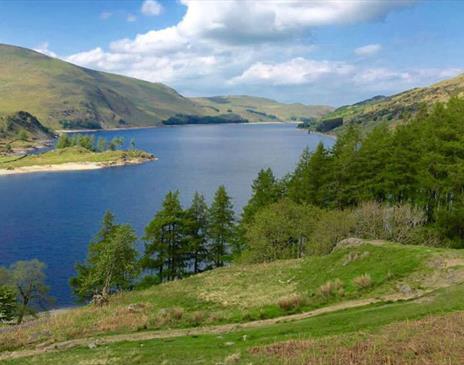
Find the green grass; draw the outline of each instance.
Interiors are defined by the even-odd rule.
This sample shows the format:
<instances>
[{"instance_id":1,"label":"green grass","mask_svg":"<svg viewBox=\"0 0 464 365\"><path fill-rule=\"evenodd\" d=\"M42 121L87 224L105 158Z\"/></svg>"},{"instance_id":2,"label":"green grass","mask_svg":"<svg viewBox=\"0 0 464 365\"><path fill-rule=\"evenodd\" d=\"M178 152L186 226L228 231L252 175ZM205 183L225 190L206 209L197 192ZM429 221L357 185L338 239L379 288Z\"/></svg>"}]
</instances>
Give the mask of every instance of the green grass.
<instances>
[{"instance_id":1,"label":"green grass","mask_svg":"<svg viewBox=\"0 0 464 365\"><path fill-rule=\"evenodd\" d=\"M12 169L29 166L54 165L68 163L81 163L85 162L102 163L107 163L109 164L138 159L149 159L151 155L145 152L136 150L123 151L119 150L113 151L93 152L81 147L71 147L67 148L53 150L42 154L34 155L28 155L23 158L8 156L0 156L0 169Z\"/></svg>"},{"instance_id":2,"label":"green grass","mask_svg":"<svg viewBox=\"0 0 464 365\"><path fill-rule=\"evenodd\" d=\"M368 307L341 311L303 320L297 322L283 323L257 329L241 330L222 335L187 336L169 339L119 343L98 347L94 349L82 348L4 362L6 364L92 364L148 364L156 363L175 364L216 364L222 362L228 355L240 353L240 363L267 364L271 363L269 358L251 354L249 349L254 347L292 339L299 339L317 338L328 336L346 335L350 333L371 332L391 323L408 320L414 320L430 315L435 315L464 310L464 303L462 299L464 292L464 286L456 286L445 289L439 290L427 299L420 302L403 302L372 305Z\"/></svg>"},{"instance_id":3,"label":"green grass","mask_svg":"<svg viewBox=\"0 0 464 365\"><path fill-rule=\"evenodd\" d=\"M103 307L85 306L58 315L49 320L40 322L12 334L0 334L0 350L21 348L47 340L56 341L100 335L174 328L184 328L227 323L239 323L276 317L309 310L352 299L369 298L398 293L398 284L407 283L411 288L426 289L434 286L426 281L432 269L430 261L441 263L448 258L464 259L464 252L388 243L382 246L364 245L340 249L325 257L309 257L305 259L280 261L257 265L236 265L211 271L181 280L113 296L108 306ZM343 283L344 294L325 298L318 294L319 287L326 282L338 279ZM352 280L362 274L370 274L373 286L361 290L352 284ZM300 305L289 309L281 308L278 301L296 294L302 298ZM460 270L460 269L435 270L446 279L451 270ZM130 304L140 306L135 312L130 310Z\"/></svg>"}]
</instances>

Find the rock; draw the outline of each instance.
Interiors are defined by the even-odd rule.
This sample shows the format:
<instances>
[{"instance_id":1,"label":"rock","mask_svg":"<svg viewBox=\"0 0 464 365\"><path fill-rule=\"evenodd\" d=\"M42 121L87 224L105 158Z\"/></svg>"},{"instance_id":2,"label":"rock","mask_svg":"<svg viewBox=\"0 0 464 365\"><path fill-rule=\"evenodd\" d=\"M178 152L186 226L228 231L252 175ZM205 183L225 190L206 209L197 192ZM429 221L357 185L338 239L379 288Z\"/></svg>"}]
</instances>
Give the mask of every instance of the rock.
<instances>
[{"instance_id":1,"label":"rock","mask_svg":"<svg viewBox=\"0 0 464 365\"><path fill-rule=\"evenodd\" d=\"M413 289L407 284L399 284L398 289L403 295L408 296L409 296L413 294Z\"/></svg>"},{"instance_id":2,"label":"rock","mask_svg":"<svg viewBox=\"0 0 464 365\"><path fill-rule=\"evenodd\" d=\"M145 305L141 303L132 303L134 304L130 304L127 308L130 313L138 313L142 311L145 307Z\"/></svg>"},{"instance_id":3,"label":"rock","mask_svg":"<svg viewBox=\"0 0 464 365\"><path fill-rule=\"evenodd\" d=\"M92 342L88 344L88 348L91 349L95 349L97 346L98 345L94 342Z\"/></svg>"},{"instance_id":4,"label":"rock","mask_svg":"<svg viewBox=\"0 0 464 365\"><path fill-rule=\"evenodd\" d=\"M362 239L351 237L352 238L347 238L342 240L337 243L334 249L334 250L347 247L353 247L361 245L366 242Z\"/></svg>"}]
</instances>

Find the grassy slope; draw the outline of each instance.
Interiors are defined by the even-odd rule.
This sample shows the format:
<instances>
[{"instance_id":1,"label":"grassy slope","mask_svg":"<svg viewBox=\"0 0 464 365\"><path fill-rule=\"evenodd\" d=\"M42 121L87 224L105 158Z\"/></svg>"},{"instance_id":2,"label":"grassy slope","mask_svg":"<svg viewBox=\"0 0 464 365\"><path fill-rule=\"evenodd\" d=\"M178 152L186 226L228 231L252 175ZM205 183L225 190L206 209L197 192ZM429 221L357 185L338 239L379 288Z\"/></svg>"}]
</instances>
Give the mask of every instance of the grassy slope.
<instances>
[{"instance_id":1,"label":"grassy slope","mask_svg":"<svg viewBox=\"0 0 464 365\"><path fill-rule=\"evenodd\" d=\"M204 112L212 115L219 114L235 113L252 122L283 122L290 121L292 118L296 120L301 120L301 118L318 118L333 110L331 107L322 105L305 105L300 103L288 104L280 103L271 99L247 96L218 96L216 97L193 98L192 100L203 106Z\"/></svg>"},{"instance_id":2,"label":"grassy slope","mask_svg":"<svg viewBox=\"0 0 464 365\"><path fill-rule=\"evenodd\" d=\"M196 114L201 110L192 101L179 95L176 91L160 83L151 83L130 78L86 69L27 49L0 44L0 112L11 113L20 110L25 110L36 116L45 125L56 129L61 127L60 120L92 122L98 122L103 127L114 127L155 125L161 121L177 113Z\"/></svg>"},{"instance_id":3,"label":"grassy slope","mask_svg":"<svg viewBox=\"0 0 464 365\"><path fill-rule=\"evenodd\" d=\"M395 124L409 117L417 111L422 103L429 107L437 102L444 102L453 96L464 97L464 74L454 78L434 84L428 87L412 89L380 100L374 100L370 102L353 104L348 106L343 106L324 116L323 119L329 119L343 116L344 122L352 122L361 124L365 127L369 128L377 122L386 121Z\"/></svg>"},{"instance_id":4,"label":"grassy slope","mask_svg":"<svg viewBox=\"0 0 464 365\"><path fill-rule=\"evenodd\" d=\"M464 262L464 254L459 251L444 250L388 244L384 246L363 245L359 247L340 249L328 256L276 262L268 264L229 267L198 275L184 280L168 283L141 291L136 291L115 296L107 307L99 308L88 306L69 311L12 332L0 333L1 349L14 349L45 341L50 343L69 339L116 333L128 333L146 330L193 327L205 325L239 322L283 316L290 313L306 311L338 302L359 298L368 298L397 293L400 285L406 283L414 290L420 291L441 286L451 272L456 280L463 278L459 268L446 268L446 262ZM321 284L338 278L344 283L345 293L325 300L316 292ZM297 293L308 299L297 309L285 310L278 306L279 299ZM359 289L352 284L352 279L365 273L371 274L373 285L368 289ZM431 275L432 271L441 275Z\"/></svg>"},{"instance_id":5,"label":"grassy slope","mask_svg":"<svg viewBox=\"0 0 464 365\"><path fill-rule=\"evenodd\" d=\"M59 149L36 155L27 155L26 157L10 156L0 156L0 169L14 169L19 167L47 165L53 165L67 163L73 163L90 162L111 164L120 163L128 160L143 159L151 159L152 155L142 151L133 150L127 151L122 151L118 150L114 151L94 152L89 151L81 147L68 147L70 148Z\"/></svg>"}]
</instances>

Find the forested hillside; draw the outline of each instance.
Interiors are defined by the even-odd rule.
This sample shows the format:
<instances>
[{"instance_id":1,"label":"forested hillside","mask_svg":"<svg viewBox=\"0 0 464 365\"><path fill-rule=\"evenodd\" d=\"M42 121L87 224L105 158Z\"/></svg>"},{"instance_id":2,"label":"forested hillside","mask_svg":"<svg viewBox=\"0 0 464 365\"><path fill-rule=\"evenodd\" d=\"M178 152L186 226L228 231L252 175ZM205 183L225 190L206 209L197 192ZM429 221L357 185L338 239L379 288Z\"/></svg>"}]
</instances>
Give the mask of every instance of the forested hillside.
<instances>
[{"instance_id":1,"label":"forested hillside","mask_svg":"<svg viewBox=\"0 0 464 365\"><path fill-rule=\"evenodd\" d=\"M464 75L460 75L454 78L436 83L428 87L411 89L389 97L379 96L351 105L343 106L324 116L320 122L320 126L314 126L322 131L327 131L339 127L341 124L332 125L332 128L325 128L330 121L337 120L341 120L344 125L351 124L359 125L365 129L370 129L380 122L386 122L393 125L406 121L412 117L422 108L430 109L436 102L446 102L453 97L462 97L464 94Z\"/></svg>"}]
</instances>

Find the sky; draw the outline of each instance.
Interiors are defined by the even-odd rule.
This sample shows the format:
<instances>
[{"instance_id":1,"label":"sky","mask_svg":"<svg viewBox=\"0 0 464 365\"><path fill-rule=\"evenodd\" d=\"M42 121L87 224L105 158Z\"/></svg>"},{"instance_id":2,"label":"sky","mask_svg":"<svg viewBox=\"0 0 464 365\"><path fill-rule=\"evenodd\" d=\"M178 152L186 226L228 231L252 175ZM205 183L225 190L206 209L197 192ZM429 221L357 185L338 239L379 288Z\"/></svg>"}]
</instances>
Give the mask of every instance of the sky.
<instances>
[{"instance_id":1,"label":"sky","mask_svg":"<svg viewBox=\"0 0 464 365\"><path fill-rule=\"evenodd\" d=\"M96 0L39 1L0 0L0 42L30 48L81 66L167 84L185 96L206 96L243 94L268 97L285 102L297 102L338 106L355 102L377 95L388 95L449 78L464 72L464 1L376 0L316 0L312 1L276 0L120 0L116 1Z\"/></svg>"}]
</instances>

